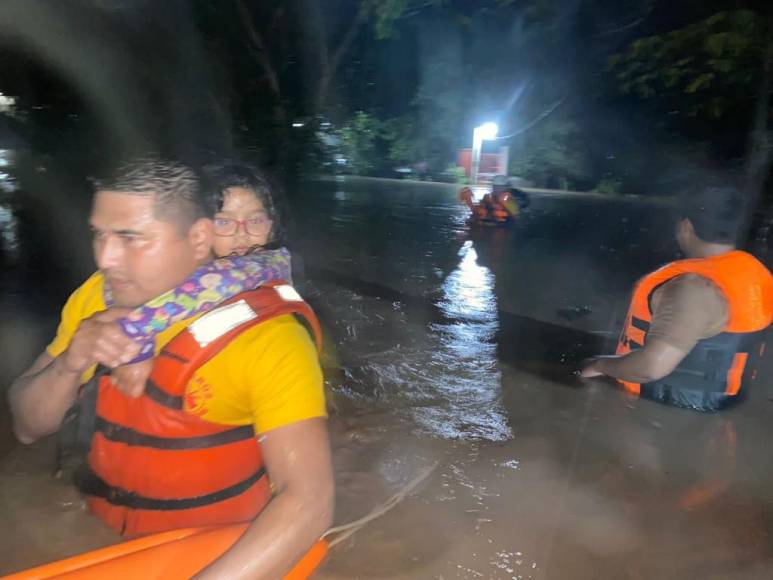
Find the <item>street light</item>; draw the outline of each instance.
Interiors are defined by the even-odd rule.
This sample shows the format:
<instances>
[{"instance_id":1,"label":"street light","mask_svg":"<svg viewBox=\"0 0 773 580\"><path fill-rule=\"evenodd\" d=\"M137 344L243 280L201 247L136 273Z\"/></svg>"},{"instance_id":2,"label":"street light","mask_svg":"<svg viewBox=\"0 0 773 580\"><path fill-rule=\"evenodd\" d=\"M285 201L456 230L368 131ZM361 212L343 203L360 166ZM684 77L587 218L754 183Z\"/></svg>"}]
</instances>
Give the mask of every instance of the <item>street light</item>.
<instances>
[{"instance_id":1,"label":"street light","mask_svg":"<svg viewBox=\"0 0 773 580\"><path fill-rule=\"evenodd\" d=\"M470 181L473 186L477 184L482 144L483 140L492 140L496 138L498 131L498 127L496 123L491 122L487 122L475 128L473 132L473 140Z\"/></svg>"}]
</instances>

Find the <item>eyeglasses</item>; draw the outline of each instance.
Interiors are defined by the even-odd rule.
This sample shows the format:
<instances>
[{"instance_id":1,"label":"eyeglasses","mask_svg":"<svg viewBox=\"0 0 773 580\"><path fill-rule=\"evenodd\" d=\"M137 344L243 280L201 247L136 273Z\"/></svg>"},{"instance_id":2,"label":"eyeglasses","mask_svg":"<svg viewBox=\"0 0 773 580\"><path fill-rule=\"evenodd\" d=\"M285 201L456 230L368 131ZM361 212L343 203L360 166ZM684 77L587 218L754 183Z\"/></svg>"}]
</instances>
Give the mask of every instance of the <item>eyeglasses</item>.
<instances>
[{"instance_id":1,"label":"eyeglasses","mask_svg":"<svg viewBox=\"0 0 773 580\"><path fill-rule=\"evenodd\" d=\"M244 220L238 220L230 218L220 217L214 218L214 234L220 236L231 236L236 234L239 230L240 226L244 226L245 232L249 235L261 235L267 232L270 228L272 224L272 220L264 216L259 217L255 217Z\"/></svg>"}]
</instances>

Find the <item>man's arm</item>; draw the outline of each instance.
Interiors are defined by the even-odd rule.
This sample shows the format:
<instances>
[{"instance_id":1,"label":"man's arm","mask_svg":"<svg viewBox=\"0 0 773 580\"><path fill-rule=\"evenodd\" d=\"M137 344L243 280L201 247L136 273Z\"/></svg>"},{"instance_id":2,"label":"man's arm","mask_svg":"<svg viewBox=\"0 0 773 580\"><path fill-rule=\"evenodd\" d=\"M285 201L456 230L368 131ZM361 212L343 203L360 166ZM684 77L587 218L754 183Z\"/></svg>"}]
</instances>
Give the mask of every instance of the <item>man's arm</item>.
<instances>
[{"instance_id":1,"label":"man's arm","mask_svg":"<svg viewBox=\"0 0 773 580\"><path fill-rule=\"evenodd\" d=\"M659 340L648 340L645 346L624 356L597 357L581 370L581 377L590 378L605 375L624 381L636 383L646 383L658 380L670 374L679 364L688 353L666 342Z\"/></svg>"},{"instance_id":2,"label":"man's arm","mask_svg":"<svg viewBox=\"0 0 773 580\"><path fill-rule=\"evenodd\" d=\"M62 357L53 358L45 351L35 361L28 371L21 375L10 387L8 397L13 419L13 429L19 441L28 445L41 437L56 431L65 413L73 403L76 397L80 374L70 372L63 363Z\"/></svg>"},{"instance_id":3,"label":"man's arm","mask_svg":"<svg viewBox=\"0 0 773 580\"><path fill-rule=\"evenodd\" d=\"M673 371L701 338L714 335L721 331L727 321L727 304L721 292L709 279L687 273L670 281L654 293L652 299L652 321L643 347L624 356L596 358L582 370L581 377L592 377L607 375L627 382L646 383L661 379Z\"/></svg>"},{"instance_id":4,"label":"man's arm","mask_svg":"<svg viewBox=\"0 0 773 580\"><path fill-rule=\"evenodd\" d=\"M95 364L101 363L112 368L129 361L138 353L140 346L123 333L114 320L129 313L128 309L114 309L96 314L80 324L66 350L55 358L45 352L38 357L31 367L12 384L8 392L8 397L13 418L13 429L20 442L27 444L57 431L65 414L75 401L82 373Z\"/></svg>"},{"instance_id":5,"label":"man's arm","mask_svg":"<svg viewBox=\"0 0 773 580\"><path fill-rule=\"evenodd\" d=\"M275 496L236 543L217 560L196 576L196 580L215 579L273 579L282 578L331 525L334 505L334 485L326 421L323 417L304 420L269 431L260 438L265 464L275 489Z\"/></svg>"}]
</instances>

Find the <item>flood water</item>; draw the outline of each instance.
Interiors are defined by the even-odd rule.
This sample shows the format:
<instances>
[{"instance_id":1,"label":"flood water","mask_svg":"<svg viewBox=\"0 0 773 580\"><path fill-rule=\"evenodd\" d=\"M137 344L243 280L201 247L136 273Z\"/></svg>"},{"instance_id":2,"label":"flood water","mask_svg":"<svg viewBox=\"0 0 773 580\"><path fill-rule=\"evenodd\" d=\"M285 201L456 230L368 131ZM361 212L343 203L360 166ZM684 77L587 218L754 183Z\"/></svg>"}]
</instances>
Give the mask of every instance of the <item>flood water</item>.
<instances>
[{"instance_id":1,"label":"flood water","mask_svg":"<svg viewBox=\"0 0 773 580\"><path fill-rule=\"evenodd\" d=\"M303 291L322 319L330 345L324 360L332 410L331 424L338 485L337 522L359 518L431 464L438 467L413 495L333 550L318 578L491 578L516 579L773 578L773 493L770 489L773 463L768 447L772 368L767 364L745 404L709 417L638 400L601 381L582 382L572 374L584 357L612 347L633 280L674 255L668 203L557 194L538 195L515 228L470 229L452 186L338 178L309 184L292 197L294 246L307 265ZM5 419L0 434L0 527L15 532L0 545L0 571L15 570L116 541L83 508L68 483L51 477L52 440L25 449L12 443ZM50 292L23 293L24 268L17 263L3 284L3 326L4 380L33 357L54 329L57 304L47 305L46 296L67 295L59 278L49 277ZM21 260L35 240L23 237L13 237Z\"/></svg>"}]
</instances>

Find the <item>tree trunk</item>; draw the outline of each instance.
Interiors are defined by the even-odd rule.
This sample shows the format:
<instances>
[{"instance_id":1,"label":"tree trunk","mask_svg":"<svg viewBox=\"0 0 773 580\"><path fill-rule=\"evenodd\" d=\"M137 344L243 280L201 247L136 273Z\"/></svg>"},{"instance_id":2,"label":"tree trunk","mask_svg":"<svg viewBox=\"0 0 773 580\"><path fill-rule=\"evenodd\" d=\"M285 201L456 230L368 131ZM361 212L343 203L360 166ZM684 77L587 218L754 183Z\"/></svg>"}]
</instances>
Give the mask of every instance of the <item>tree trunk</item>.
<instances>
[{"instance_id":1,"label":"tree trunk","mask_svg":"<svg viewBox=\"0 0 773 580\"><path fill-rule=\"evenodd\" d=\"M332 57L328 58L327 46L321 53L324 57L321 76L317 88L314 100L314 112L318 114L321 113L326 104L331 84L336 74L344 55L347 53L358 34L362 25L366 22L369 12L370 4L365 1L361 1L357 13L353 19L335 51L333 52Z\"/></svg>"},{"instance_id":2,"label":"tree trunk","mask_svg":"<svg viewBox=\"0 0 773 580\"><path fill-rule=\"evenodd\" d=\"M252 15L243 0L236 0L236 6L242 18L250 40L255 50L254 53L257 60L266 77L271 92L274 99L274 119L281 130L286 129L287 121L287 114L284 106L279 78L274 67L271 62L267 48L262 36L254 24ZM279 15L279 10L274 19Z\"/></svg>"},{"instance_id":3,"label":"tree trunk","mask_svg":"<svg viewBox=\"0 0 773 580\"><path fill-rule=\"evenodd\" d=\"M289 139L288 130L289 122L279 77L276 69L272 63L266 42L254 23L252 14L243 0L235 0L237 8L241 16L250 41L253 46L253 53L255 58L265 75L273 100L272 114L275 127L275 136L277 147L273 150L276 156L274 163L283 170L287 170L289 159ZM275 11L271 20L272 29L284 13L284 6L280 5Z\"/></svg>"}]
</instances>

